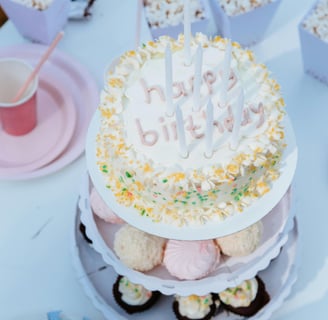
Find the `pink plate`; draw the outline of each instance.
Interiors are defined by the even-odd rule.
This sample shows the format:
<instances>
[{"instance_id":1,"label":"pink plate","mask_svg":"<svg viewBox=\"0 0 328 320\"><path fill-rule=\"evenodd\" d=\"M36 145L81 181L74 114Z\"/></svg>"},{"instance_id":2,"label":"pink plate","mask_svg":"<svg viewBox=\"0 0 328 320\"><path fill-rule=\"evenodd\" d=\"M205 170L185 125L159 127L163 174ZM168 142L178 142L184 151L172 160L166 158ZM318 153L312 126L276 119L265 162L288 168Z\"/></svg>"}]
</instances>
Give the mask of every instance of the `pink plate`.
<instances>
[{"instance_id":1,"label":"pink plate","mask_svg":"<svg viewBox=\"0 0 328 320\"><path fill-rule=\"evenodd\" d=\"M70 141L64 150L55 158L36 168L18 172L13 171L9 174L5 175L0 171L0 179L13 180L21 180L39 177L56 172L73 161L83 153L85 146L86 133L92 116L97 108L99 99L99 91L93 77L89 73L84 66L79 63L72 57L57 49L56 48L46 63L45 63L40 72L40 78L46 79L51 75L56 77L57 81L56 86L60 87L61 95L67 97L71 97L74 106L76 111L76 126ZM46 49L45 45L27 43L29 44L24 44L0 48L0 57L15 57L25 59L33 65L37 63ZM0 155L0 168L4 160ZM0 147L0 154L2 152Z\"/></svg>"},{"instance_id":2,"label":"pink plate","mask_svg":"<svg viewBox=\"0 0 328 320\"><path fill-rule=\"evenodd\" d=\"M74 132L76 121L76 112L71 95L60 82L56 75L51 73L43 74L39 77L38 100L37 115L38 121L37 126L28 134L21 136L12 136L0 129L0 143L1 147L0 156L0 176L5 177L27 172L37 169L51 162L61 154L71 139Z\"/></svg>"}]
</instances>

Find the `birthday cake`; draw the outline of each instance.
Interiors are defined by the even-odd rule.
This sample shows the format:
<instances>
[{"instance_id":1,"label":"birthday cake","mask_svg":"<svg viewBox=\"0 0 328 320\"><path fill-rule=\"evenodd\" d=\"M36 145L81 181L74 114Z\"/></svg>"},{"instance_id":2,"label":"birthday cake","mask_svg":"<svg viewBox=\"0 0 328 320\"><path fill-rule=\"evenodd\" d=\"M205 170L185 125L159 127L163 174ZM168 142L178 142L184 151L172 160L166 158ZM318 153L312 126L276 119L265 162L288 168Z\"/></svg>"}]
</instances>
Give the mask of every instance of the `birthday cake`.
<instances>
[{"instance_id":1,"label":"birthday cake","mask_svg":"<svg viewBox=\"0 0 328 320\"><path fill-rule=\"evenodd\" d=\"M149 217L154 221L177 225L199 225L239 213L269 191L280 174L280 165L285 145L283 119L285 114L284 103L278 83L271 78L265 65L256 62L251 51L243 49L237 44L216 36L212 41L200 33L190 40L190 59L187 64L183 35L176 40L163 36L156 42L149 41L137 50L126 52L108 73L99 108L100 114L100 126L96 139L96 150L97 166L103 175L104 183L121 206L134 208L140 215Z\"/></svg>"}]
</instances>

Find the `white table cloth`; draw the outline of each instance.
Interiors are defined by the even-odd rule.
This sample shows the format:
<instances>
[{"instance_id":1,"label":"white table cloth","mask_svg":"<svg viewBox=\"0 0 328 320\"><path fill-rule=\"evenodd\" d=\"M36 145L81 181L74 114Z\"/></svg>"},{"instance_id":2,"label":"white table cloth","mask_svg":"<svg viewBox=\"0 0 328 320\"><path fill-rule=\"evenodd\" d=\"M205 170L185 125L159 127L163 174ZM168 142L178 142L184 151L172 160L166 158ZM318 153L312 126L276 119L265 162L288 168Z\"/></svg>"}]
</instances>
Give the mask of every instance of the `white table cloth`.
<instances>
[{"instance_id":1,"label":"white table cloth","mask_svg":"<svg viewBox=\"0 0 328 320\"><path fill-rule=\"evenodd\" d=\"M70 249L75 210L81 179L86 170L85 160L83 155L71 164L56 173L40 178L24 181L0 181L0 318L8 320L15 319L38 320L37 315L43 315L50 310L62 310L68 313L83 314L94 320L104 320L102 314L96 310L84 293L73 268ZM299 149L299 158L295 181L297 217L300 235L299 239L300 261L298 280L293 288L291 296L273 316L274 320L292 320L325 319L328 300L328 216L327 212L328 186L328 87L307 75L303 71L297 26L301 19L312 4L314 0L283 0L279 8L265 40L253 49L258 59L266 63L281 86L288 112L293 123ZM135 12L136 8L135 1L97 0L90 21L70 21L65 28L65 36L58 47L88 68L101 89L103 82L103 72L106 65L115 57L134 46ZM0 48L29 41L18 34L13 24L9 21L0 30ZM150 38L149 32L144 22L142 27L141 42Z\"/></svg>"}]
</instances>

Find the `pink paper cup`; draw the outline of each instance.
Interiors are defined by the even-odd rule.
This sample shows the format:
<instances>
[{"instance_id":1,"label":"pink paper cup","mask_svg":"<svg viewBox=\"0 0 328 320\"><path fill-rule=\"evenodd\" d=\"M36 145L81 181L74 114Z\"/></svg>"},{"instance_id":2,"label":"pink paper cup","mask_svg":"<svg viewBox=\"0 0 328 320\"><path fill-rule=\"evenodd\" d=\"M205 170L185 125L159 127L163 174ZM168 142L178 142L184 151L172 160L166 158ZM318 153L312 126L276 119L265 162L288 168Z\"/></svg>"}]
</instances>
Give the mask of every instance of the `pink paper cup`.
<instances>
[{"instance_id":1,"label":"pink paper cup","mask_svg":"<svg viewBox=\"0 0 328 320\"><path fill-rule=\"evenodd\" d=\"M23 94L20 100L14 103L12 102L18 91L22 87L29 76L33 72L33 68L27 63L25 61L13 58L6 58L4 59L0 59L0 114L3 130L8 134L18 136L26 134L33 130L37 123L37 97L38 79L36 76Z\"/></svg>"}]
</instances>

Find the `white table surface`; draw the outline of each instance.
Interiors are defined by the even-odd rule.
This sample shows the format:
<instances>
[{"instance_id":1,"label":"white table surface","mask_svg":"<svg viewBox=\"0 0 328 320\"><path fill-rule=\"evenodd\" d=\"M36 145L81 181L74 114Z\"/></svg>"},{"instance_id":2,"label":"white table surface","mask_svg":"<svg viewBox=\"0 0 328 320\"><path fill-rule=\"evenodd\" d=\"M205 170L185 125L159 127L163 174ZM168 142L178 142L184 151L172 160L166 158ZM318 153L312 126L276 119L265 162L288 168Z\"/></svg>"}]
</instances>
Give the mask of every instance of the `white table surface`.
<instances>
[{"instance_id":1,"label":"white table surface","mask_svg":"<svg viewBox=\"0 0 328 320\"><path fill-rule=\"evenodd\" d=\"M86 170L85 159L81 156L70 165L51 175L27 181L0 181L0 319L10 320L20 316L25 320L40 319L32 316L59 309L72 314L83 314L94 320L104 320L103 316L93 306L84 293L73 268L70 249L74 215L81 179ZM299 242L300 256L299 279L293 288L291 296L273 316L274 320L287 320L323 319L328 301L328 218L326 204L328 193L328 87L311 78L303 72L297 25L306 12L311 6L314 0L283 0L280 6L265 40L253 49L258 59L266 63L273 74L281 85L288 111L294 126L299 149L299 160L295 179L298 223L300 232ZM69 22L65 29L65 37L59 44L59 48L74 57L88 68L101 89L102 85L102 77L105 66L117 55L134 46L135 12L135 1L96 0L91 20L86 22ZM11 22L7 22L0 30L0 48L29 41L20 36ZM144 23L142 30L141 42L149 38L149 33Z\"/></svg>"}]
</instances>

